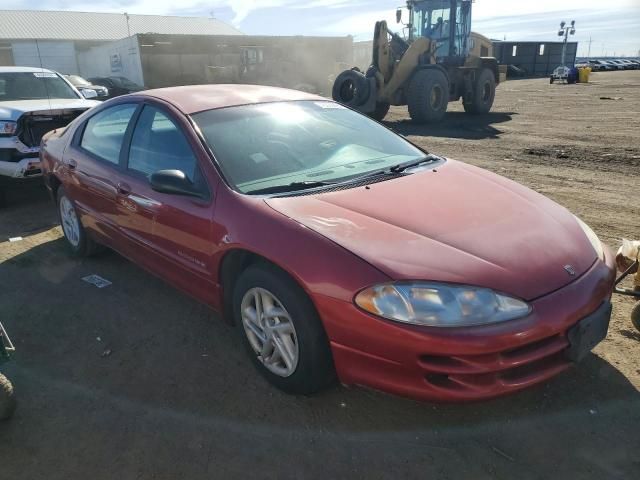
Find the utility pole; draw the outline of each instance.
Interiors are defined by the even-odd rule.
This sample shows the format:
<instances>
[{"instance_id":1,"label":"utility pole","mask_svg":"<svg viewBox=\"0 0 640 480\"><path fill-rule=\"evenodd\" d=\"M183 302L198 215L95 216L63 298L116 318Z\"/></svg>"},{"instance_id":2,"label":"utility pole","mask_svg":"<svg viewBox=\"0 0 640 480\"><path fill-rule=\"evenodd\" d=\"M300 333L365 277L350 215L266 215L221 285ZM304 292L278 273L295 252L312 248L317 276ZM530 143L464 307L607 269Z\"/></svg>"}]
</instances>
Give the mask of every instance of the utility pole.
<instances>
[{"instance_id":1,"label":"utility pole","mask_svg":"<svg viewBox=\"0 0 640 480\"><path fill-rule=\"evenodd\" d=\"M127 12L124 12L124 14L126 21L128 36L129 37L131 36L130 25L130 18Z\"/></svg>"},{"instance_id":2,"label":"utility pole","mask_svg":"<svg viewBox=\"0 0 640 480\"><path fill-rule=\"evenodd\" d=\"M587 57L590 58L591 56L591 50L592 38L590 35L589 42L588 53Z\"/></svg>"}]
</instances>

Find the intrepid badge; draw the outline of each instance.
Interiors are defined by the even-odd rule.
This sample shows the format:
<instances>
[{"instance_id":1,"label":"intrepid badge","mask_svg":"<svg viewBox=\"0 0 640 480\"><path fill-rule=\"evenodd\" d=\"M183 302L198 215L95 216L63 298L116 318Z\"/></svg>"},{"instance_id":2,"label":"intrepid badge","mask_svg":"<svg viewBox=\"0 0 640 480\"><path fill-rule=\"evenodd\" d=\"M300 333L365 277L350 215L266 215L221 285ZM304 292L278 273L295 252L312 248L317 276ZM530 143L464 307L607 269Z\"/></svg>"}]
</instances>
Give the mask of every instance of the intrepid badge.
<instances>
[{"instance_id":1,"label":"intrepid badge","mask_svg":"<svg viewBox=\"0 0 640 480\"><path fill-rule=\"evenodd\" d=\"M570 276L575 276L576 274L576 272L573 266L571 265L566 265L565 264L564 269Z\"/></svg>"}]
</instances>

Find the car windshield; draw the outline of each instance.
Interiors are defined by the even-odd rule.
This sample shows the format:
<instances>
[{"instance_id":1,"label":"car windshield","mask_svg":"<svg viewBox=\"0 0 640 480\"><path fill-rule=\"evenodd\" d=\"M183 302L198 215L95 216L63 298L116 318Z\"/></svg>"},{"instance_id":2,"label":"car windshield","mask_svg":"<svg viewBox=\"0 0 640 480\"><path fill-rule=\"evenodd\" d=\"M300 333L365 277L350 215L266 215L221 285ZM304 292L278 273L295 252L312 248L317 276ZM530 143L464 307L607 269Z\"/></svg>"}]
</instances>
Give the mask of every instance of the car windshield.
<instances>
[{"instance_id":1,"label":"car windshield","mask_svg":"<svg viewBox=\"0 0 640 480\"><path fill-rule=\"evenodd\" d=\"M193 117L214 154L224 174L237 190L246 193L302 182L309 183L345 181L401 163L414 161L424 157L425 153L374 121L335 102L319 101L278 102L225 108L196 113Z\"/></svg>"},{"instance_id":2,"label":"car windshield","mask_svg":"<svg viewBox=\"0 0 640 480\"><path fill-rule=\"evenodd\" d=\"M50 72L2 72L0 75L0 101L5 101L28 100L53 98L58 99L77 99L79 97L72 87L57 74Z\"/></svg>"},{"instance_id":3,"label":"car windshield","mask_svg":"<svg viewBox=\"0 0 640 480\"><path fill-rule=\"evenodd\" d=\"M75 86L89 86L92 84L80 76L74 75L70 75L67 77L71 83Z\"/></svg>"}]
</instances>

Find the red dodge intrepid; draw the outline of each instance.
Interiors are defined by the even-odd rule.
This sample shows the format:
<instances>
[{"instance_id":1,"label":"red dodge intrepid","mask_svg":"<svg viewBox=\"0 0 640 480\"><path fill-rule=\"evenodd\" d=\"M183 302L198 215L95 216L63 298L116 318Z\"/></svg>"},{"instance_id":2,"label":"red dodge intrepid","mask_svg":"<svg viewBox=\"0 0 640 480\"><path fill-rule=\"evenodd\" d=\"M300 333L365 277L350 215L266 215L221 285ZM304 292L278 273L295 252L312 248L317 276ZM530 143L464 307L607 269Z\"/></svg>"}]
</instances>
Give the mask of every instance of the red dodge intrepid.
<instances>
[{"instance_id":1,"label":"red dodge intrepid","mask_svg":"<svg viewBox=\"0 0 640 480\"><path fill-rule=\"evenodd\" d=\"M334 379L418 399L441 401L477 400L507 394L549 379L589 353L606 336L611 312L610 298L614 279L614 258L588 226L556 203L520 185L478 168L425 152L373 120L327 99L292 90L246 85L206 85L153 90L109 100L44 138L41 154L46 183L56 201L66 241L76 255L90 255L104 244L234 320L255 366L274 385L289 393L309 394L328 386Z\"/></svg>"}]
</instances>

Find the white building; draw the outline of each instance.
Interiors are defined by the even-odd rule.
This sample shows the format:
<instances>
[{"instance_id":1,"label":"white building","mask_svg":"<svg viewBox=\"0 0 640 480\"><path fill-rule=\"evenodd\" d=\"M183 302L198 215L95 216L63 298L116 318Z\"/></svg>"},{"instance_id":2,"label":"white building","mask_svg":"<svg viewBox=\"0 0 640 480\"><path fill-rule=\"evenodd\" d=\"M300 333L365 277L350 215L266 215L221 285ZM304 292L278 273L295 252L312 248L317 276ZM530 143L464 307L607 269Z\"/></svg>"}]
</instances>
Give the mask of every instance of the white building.
<instances>
[{"instance_id":1,"label":"white building","mask_svg":"<svg viewBox=\"0 0 640 480\"><path fill-rule=\"evenodd\" d=\"M92 47L124 39L133 35L147 33L171 34L212 35L243 35L234 27L214 18L100 13L62 11L0 10L0 66L20 66L43 67L69 74L80 74L79 54L87 51ZM126 61L126 56L122 55L122 62Z\"/></svg>"}]
</instances>

